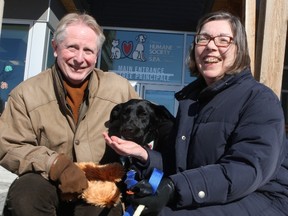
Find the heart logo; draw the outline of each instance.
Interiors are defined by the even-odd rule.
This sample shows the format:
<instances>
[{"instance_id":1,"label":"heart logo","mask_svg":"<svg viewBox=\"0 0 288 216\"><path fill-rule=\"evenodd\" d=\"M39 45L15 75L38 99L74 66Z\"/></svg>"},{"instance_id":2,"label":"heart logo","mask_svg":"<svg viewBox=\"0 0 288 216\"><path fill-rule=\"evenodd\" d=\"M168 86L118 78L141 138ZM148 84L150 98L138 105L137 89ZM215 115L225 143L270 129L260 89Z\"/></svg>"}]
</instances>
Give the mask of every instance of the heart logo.
<instances>
[{"instance_id":1,"label":"heart logo","mask_svg":"<svg viewBox=\"0 0 288 216\"><path fill-rule=\"evenodd\" d=\"M129 56L131 53L133 49L133 43L132 41L126 42L128 41L124 41L122 44L122 49L125 56Z\"/></svg>"}]
</instances>

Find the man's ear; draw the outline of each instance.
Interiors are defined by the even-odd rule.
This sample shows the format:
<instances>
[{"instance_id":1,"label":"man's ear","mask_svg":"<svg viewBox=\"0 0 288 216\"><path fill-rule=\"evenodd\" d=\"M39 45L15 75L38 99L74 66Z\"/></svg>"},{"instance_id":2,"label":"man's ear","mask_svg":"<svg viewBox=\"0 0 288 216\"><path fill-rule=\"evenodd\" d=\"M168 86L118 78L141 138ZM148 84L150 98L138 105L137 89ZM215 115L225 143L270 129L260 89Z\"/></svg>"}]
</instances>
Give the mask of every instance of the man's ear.
<instances>
[{"instance_id":1,"label":"man's ear","mask_svg":"<svg viewBox=\"0 0 288 216\"><path fill-rule=\"evenodd\" d=\"M53 54L56 59L57 56L57 44L54 39L53 41L52 39L51 43L54 51Z\"/></svg>"}]
</instances>

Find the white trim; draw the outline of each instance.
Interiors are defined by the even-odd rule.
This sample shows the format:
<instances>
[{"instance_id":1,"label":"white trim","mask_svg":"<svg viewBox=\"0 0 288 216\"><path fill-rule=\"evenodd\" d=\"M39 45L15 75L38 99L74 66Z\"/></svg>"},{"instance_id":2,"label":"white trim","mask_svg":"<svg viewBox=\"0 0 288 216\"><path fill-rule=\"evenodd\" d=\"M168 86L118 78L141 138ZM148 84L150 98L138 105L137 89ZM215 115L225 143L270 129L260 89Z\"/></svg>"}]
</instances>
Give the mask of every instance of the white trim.
<instances>
[{"instance_id":1,"label":"white trim","mask_svg":"<svg viewBox=\"0 0 288 216\"><path fill-rule=\"evenodd\" d=\"M24 24L29 25L33 25L33 21L31 20L16 19L4 18L3 20L3 24L20 24L18 25Z\"/></svg>"},{"instance_id":2,"label":"white trim","mask_svg":"<svg viewBox=\"0 0 288 216\"><path fill-rule=\"evenodd\" d=\"M45 60L46 60L45 56L47 52L44 51L48 49L46 48L47 32L48 32L47 23L39 22L36 21L33 26L29 31L29 48L27 45L27 50L29 51L27 54L26 59L29 59L29 61L26 61L25 68L25 72L24 79L34 76L39 73L44 69L45 65Z\"/></svg>"},{"instance_id":3,"label":"white trim","mask_svg":"<svg viewBox=\"0 0 288 216\"><path fill-rule=\"evenodd\" d=\"M48 9L48 22L49 28L50 26L53 31L56 29L56 28L59 22L59 20L51 9Z\"/></svg>"},{"instance_id":4,"label":"white trim","mask_svg":"<svg viewBox=\"0 0 288 216\"><path fill-rule=\"evenodd\" d=\"M2 22L3 18L4 4L5 4L4 0L0 0L0 36L1 36Z\"/></svg>"}]
</instances>

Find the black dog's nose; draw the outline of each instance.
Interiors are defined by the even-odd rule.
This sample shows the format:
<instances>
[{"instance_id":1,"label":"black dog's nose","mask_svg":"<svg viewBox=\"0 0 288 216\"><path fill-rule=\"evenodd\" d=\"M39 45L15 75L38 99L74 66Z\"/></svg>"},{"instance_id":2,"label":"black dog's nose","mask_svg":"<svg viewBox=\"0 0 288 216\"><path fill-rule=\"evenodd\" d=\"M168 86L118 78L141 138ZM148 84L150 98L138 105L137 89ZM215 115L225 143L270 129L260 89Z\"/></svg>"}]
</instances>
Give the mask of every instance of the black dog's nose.
<instances>
[{"instance_id":1,"label":"black dog's nose","mask_svg":"<svg viewBox=\"0 0 288 216\"><path fill-rule=\"evenodd\" d=\"M122 129L121 132L121 136L123 136L125 138L130 138L134 136L135 134L135 130L131 127L126 127Z\"/></svg>"}]
</instances>

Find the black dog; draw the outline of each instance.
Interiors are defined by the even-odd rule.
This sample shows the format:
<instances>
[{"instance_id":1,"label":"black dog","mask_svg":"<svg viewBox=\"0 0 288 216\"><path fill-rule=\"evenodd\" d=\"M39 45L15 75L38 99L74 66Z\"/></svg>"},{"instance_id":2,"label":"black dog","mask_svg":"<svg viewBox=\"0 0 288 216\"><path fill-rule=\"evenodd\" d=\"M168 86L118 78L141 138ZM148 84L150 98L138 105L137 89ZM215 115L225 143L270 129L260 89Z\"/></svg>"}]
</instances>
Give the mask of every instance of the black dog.
<instances>
[{"instance_id":1,"label":"black dog","mask_svg":"<svg viewBox=\"0 0 288 216\"><path fill-rule=\"evenodd\" d=\"M108 128L108 132L109 136L115 135L124 139L136 142L138 144L152 149L161 151L164 148L168 141L174 124L174 117L165 107L161 105L157 105L152 103L147 100L137 99L132 99L124 103L119 104L114 107L111 112L110 117ZM124 167L127 172L131 171L136 172L132 178L140 181L145 177L140 174L137 166L133 163L133 159L129 157L120 157L120 160ZM127 178L122 183L118 185L122 192L122 197L126 206L130 205L129 201L126 200L126 195L127 187L126 183L128 176L131 178L131 176L127 174Z\"/></svg>"},{"instance_id":2,"label":"black dog","mask_svg":"<svg viewBox=\"0 0 288 216\"><path fill-rule=\"evenodd\" d=\"M154 104L147 100L139 99L132 99L126 102L116 105L112 110L110 115L109 128L109 135L115 135L124 139L136 142L138 144L143 146L147 145L152 142L154 143L149 147L157 150L159 141L164 141L169 135L174 123L174 116L163 106Z\"/></svg>"}]
</instances>

